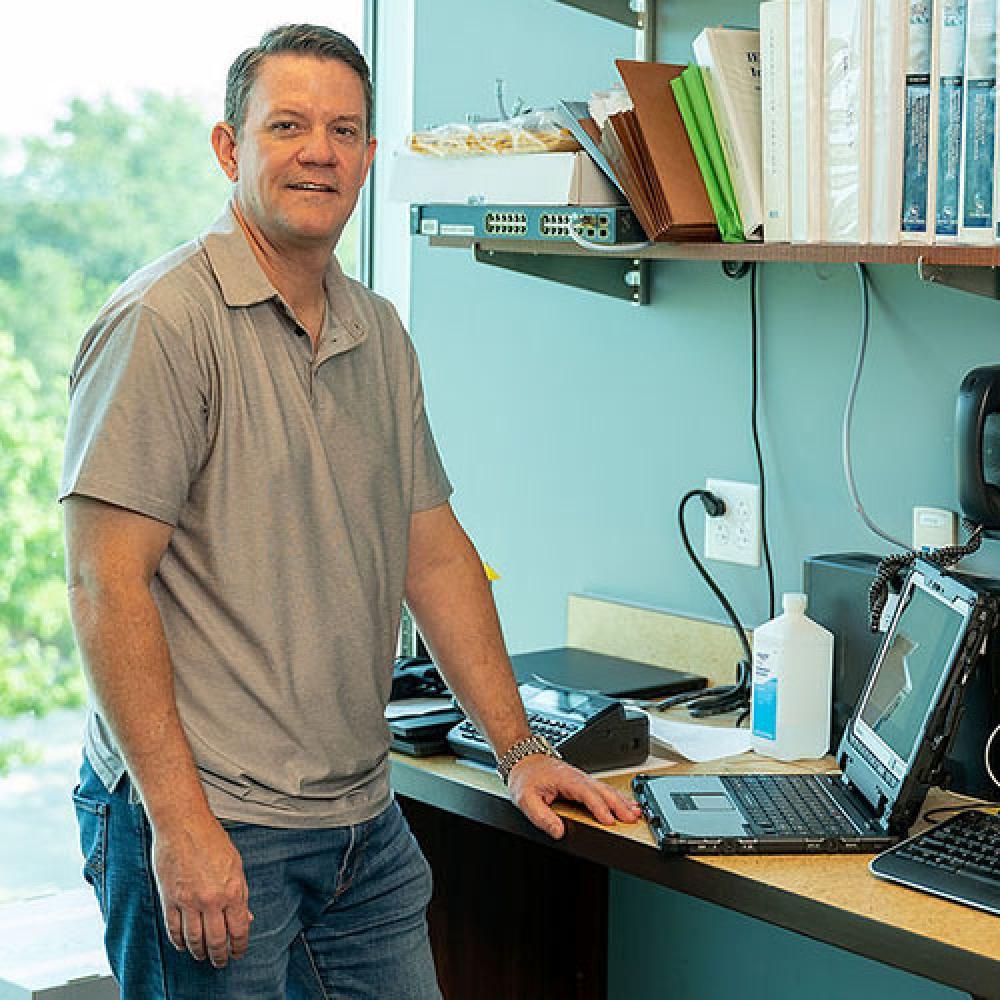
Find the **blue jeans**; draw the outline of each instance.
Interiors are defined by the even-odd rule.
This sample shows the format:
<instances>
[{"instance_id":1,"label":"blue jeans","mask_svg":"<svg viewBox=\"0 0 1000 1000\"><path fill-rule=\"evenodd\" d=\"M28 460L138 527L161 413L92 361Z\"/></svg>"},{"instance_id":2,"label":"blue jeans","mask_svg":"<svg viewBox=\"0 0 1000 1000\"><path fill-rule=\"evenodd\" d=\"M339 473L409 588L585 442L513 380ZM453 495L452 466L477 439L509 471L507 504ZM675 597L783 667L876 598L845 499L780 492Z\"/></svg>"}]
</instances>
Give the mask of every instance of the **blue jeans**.
<instances>
[{"instance_id":1,"label":"blue jeans","mask_svg":"<svg viewBox=\"0 0 1000 1000\"><path fill-rule=\"evenodd\" d=\"M247 955L219 970L175 949L168 940L150 858L152 836L146 815L126 775L114 792L109 794L85 758L74 797L84 858L84 876L95 890L105 923L105 947L124 1000L377 1000L440 1000L424 914L432 892L429 868L395 801L377 817L355 826L326 829L286 830L236 823L224 825L243 859L253 920Z\"/></svg>"}]
</instances>

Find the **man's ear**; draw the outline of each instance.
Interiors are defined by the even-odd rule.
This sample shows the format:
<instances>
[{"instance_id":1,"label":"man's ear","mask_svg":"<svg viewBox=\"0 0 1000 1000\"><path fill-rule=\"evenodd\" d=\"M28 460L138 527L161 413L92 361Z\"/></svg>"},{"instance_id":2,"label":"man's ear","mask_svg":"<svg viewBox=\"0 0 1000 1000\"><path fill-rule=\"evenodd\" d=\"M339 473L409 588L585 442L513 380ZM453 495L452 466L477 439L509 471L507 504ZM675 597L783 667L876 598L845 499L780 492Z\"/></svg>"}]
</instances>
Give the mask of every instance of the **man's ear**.
<instances>
[{"instance_id":1,"label":"man's ear","mask_svg":"<svg viewBox=\"0 0 1000 1000\"><path fill-rule=\"evenodd\" d=\"M237 145L236 137L232 126L225 122L215 124L211 134L211 140L214 152L220 165L228 178L234 183L238 180Z\"/></svg>"}]
</instances>

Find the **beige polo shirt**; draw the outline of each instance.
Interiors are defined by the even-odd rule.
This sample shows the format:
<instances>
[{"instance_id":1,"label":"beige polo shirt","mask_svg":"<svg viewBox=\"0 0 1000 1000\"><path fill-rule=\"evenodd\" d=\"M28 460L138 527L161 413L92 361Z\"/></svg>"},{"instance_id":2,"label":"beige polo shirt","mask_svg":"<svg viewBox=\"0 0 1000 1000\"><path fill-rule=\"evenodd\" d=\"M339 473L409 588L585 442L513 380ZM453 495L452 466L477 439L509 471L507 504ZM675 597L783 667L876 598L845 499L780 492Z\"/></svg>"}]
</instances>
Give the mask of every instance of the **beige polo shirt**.
<instances>
[{"instance_id":1,"label":"beige polo shirt","mask_svg":"<svg viewBox=\"0 0 1000 1000\"><path fill-rule=\"evenodd\" d=\"M134 275L107 303L84 339L70 376L71 401L60 499L76 493L128 508L175 526L152 586L174 665L177 707L213 811L222 818L282 827L330 826L360 822L378 813L389 801L385 705L388 699L412 513L445 503L451 490L429 429L414 349L391 304L342 274L334 258L328 270L326 322L314 354L310 339L263 273L229 209L209 231ZM100 715L90 711L85 752L110 789L125 771L113 739Z\"/></svg>"}]
</instances>

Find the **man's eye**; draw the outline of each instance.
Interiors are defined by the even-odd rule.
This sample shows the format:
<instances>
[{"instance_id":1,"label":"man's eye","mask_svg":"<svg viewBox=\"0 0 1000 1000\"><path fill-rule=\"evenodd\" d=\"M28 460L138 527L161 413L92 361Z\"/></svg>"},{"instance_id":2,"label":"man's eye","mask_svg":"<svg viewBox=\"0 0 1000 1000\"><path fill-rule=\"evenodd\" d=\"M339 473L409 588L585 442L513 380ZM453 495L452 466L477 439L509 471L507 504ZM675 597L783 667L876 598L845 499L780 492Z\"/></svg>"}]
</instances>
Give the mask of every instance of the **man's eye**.
<instances>
[{"instance_id":1,"label":"man's eye","mask_svg":"<svg viewBox=\"0 0 1000 1000\"><path fill-rule=\"evenodd\" d=\"M349 125L341 125L335 127L334 131L339 137L346 138L355 138L358 134L358 130L355 126Z\"/></svg>"},{"instance_id":2,"label":"man's eye","mask_svg":"<svg viewBox=\"0 0 1000 1000\"><path fill-rule=\"evenodd\" d=\"M271 127L274 132L291 132L297 128L297 124L293 122L283 121L272 123Z\"/></svg>"}]
</instances>

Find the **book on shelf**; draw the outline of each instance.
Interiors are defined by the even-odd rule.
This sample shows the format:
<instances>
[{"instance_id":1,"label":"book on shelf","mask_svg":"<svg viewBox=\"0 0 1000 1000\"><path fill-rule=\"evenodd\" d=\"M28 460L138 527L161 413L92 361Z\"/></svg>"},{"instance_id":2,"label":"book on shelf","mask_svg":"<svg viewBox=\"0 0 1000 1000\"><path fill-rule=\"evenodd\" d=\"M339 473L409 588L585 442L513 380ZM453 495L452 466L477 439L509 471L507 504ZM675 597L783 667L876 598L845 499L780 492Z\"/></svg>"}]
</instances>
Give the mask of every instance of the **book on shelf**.
<instances>
[{"instance_id":1,"label":"book on shelf","mask_svg":"<svg viewBox=\"0 0 1000 1000\"><path fill-rule=\"evenodd\" d=\"M682 73L671 80L670 85L683 121L713 210L723 242L744 242L743 229L734 193L700 69L697 65L689 65Z\"/></svg>"},{"instance_id":2,"label":"book on shelf","mask_svg":"<svg viewBox=\"0 0 1000 1000\"><path fill-rule=\"evenodd\" d=\"M819 242L822 234L823 133L822 129L823 59L823 41L826 0L788 0L789 122L788 126L790 231L792 242Z\"/></svg>"},{"instance_id":3,"label":"book on shelf","mask_svg":"<svg viewBox=\"0 0 1000 1000\"><path fill-rule=\"evenodd\" d=\"M929 153L932 131L932 120L937 118L931 92L932 70L932 31L931 0L907 0L907 52L904 82L903 187L901 213L901 239L905 242L925 243L931 240L930 221L933 217L933 188L930 181L930 160Z\"/></svg>"},{"instance_id":4,"label":"book on shelf","mask_svg":"<svg viewBox=\"0 0 1000 1000\"><path fill-rule=\"evenodd\" d=\"M632 103L632 108L609 115L601 131L600 147L615 173L630 204L648 238L654 242L718 240L718 228L703 180L670 86L671 81L684 70L684 66L629 60L616 60L616 65Z\"/></svg>"},{"instance_id":5,"label":"book on shelf","mask_svg":"<svg viewBox=\"0 0 1000 1000\"><path fill-rule=\"evenodd\" d=\"M765 0L760 6L761 98L761 150L763 233L765 242L786 242L790 240L789 110L788 20L789 8L787 0Z\"/></svg>"},{"instance_id":6,"label":"book on shelf","mask_svg":"<svg viewBox=\"0 0 1000 1000\"><path fill-rule=\"evenodd\" d=\"M932 154L935 172L934 223L934 238L936 242L956 242L958 238L960 179L964 103L963 98L967 0L938 0L934 5L934 47L936 51L937 127L932 133Z\"/></svg>"},{"instance_id":7,"label":"book on shelf","mask_svg":"<svg viewBox=\"0 0 1000 1000\"><path fill-rule=\"evenodd\" d=\"M827 4L824 41L824 83L823 116L825 144L823 158L823 241L828 242L868 243L869 237L870 171L870 124L869 117L871 18L871 3L867 0L836 0Z\"/></svg>"},{"instance_id":8,"label":"book on shelf","mask_svg":"<svg viewBox=\"0 0 1000 1000\"><path fill-rule=\"evenodd\" d=\"M871 141L870 164L870 214L869 241L874 244L895 244L899 242L903 173L904 90L908 0L872 0L872 26L870 108Z\"/></svg>"},{"instance_id":9,"label":"book on shelf","mask_svg":"<svg viewBox=\"0 0 1000 1000\"><path fill-rule=\"evenodd\" d=\"M744 228L744 235L749 239L760 239L763 220L761 154L760 32L754 29L705 27L693 41L694 58L702 69L713 115L720 137Z\"/></svg>"},{"instance_id":10,"label":"book on shelf","mask_svg":"<svg viewBox=\"0 0 1000 1000\"><path fill-rule=\"evenodd\" d=\"M959 239L961 243L986 244L994 243L994 170L996 151L996 122L997 0L969 0L966 15L967 32L964 71L964 96L965 104L961 169Z\"/></svg>"}]
</instances>

